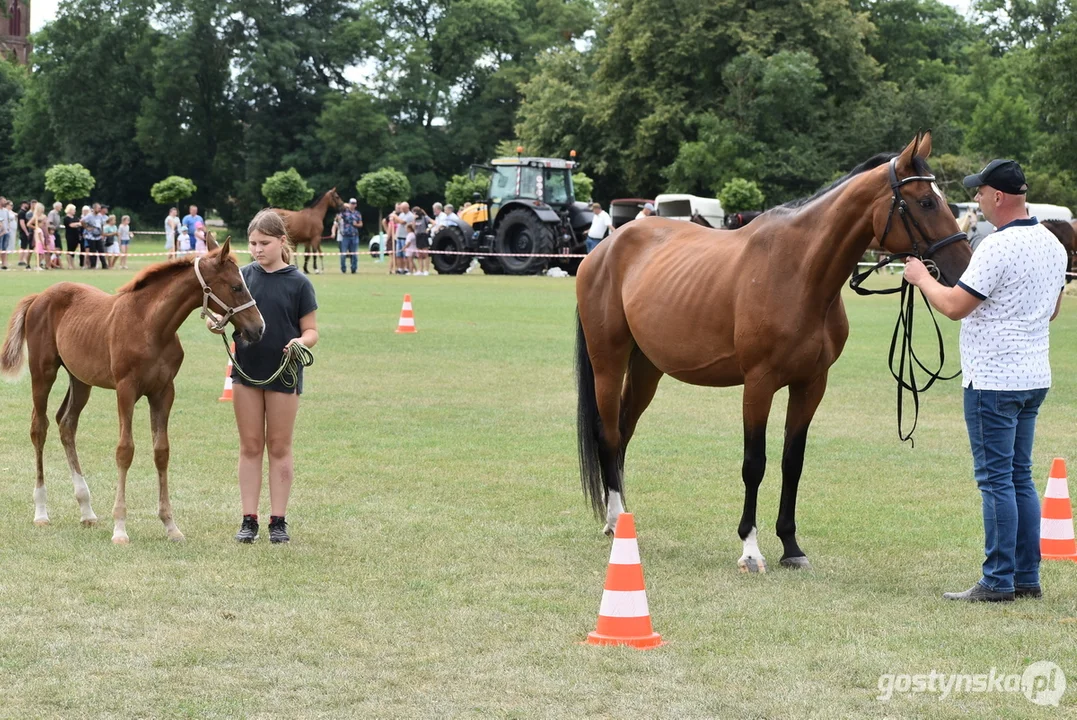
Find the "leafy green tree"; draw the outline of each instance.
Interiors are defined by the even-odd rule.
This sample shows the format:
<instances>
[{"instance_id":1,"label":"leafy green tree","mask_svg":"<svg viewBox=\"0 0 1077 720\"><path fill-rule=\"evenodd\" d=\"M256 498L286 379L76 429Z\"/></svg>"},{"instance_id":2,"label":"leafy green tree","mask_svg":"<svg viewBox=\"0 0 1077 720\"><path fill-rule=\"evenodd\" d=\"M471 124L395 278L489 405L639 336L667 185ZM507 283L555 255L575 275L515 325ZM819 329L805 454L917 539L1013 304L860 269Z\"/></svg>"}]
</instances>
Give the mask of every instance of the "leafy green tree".
<instances>
[{"instance_id":1,"label":"leafy green tree","mask_svg":"<svg viewBox=\"0 0 1077 720\"><path fill-rule=\"evenodd\" d=\"M756 183L742 178L733 178L724 184L717 192L717 196L725 212L731 213L762 209L764 201L764 195Z\"/></svg>"},{"instance_id":2,"label":"leafy green tree","mask_svg":"<svg viewBox=\"0 0 1077 720\"><path fill-rule=\"evenodd\" d=\"M1026 163L1034 148L1034 133L1036 118L1028 102L1018 94L1014 92L1003 82L998 82L991 89L986 100L977 107L972 116L966 140L969 150L983 157L1007 157Z\"/></svg>"},{"instance_id":3,"label":"leafy green tree","mask_svg":"<svg viewBox=\"0 0 1077 720\"><path fill-rule=\"evenodd\" d=\"M1033 54L1035 62L1031 73L1038 100L1037 105L1045 136L1036 153L1037 164L1045 170L1070 171L1077 166L1077 73L1073 73L1073 58L1077 56L1077 14L1070 14L1065 21L1059 24L1054 34L1045 34Z\"/></svg>"},{"instance_id":4,"label":"leafy green tree","mask_svg":"<svg viewBox=\"0 0 1077 720\"><path fill-rule=\"evenodd\" d=\"M143 99L153 94L152 77L155 60L155 49L162 36L149 21L154 6L145 0L78 0L62 4L57 18L35 35L34 59L35 72L16 116L15 167L35 183L43 181L43 169L59 162L78 161L88 168L97 180L95 194L112 202L137 206L149 202L148 191L153 181L164 173L145 158L135 141L136 123ZM78 111L72 108L73 98L81 98Z\"/></svg>"},{"instance_id":5,"label":"leafy green tree","mask_svg":"<svg viewBox=\"0 0 1077 720\"><path fill-rule=\"evenodd\" d=\"M406 175L392 168L384 167L378 170L364 174L356 183L356 190L365 203L378 209L378 232L381 228L382 210L407 199L411 193L411 186Z\"/></svg>"},{"instance_id":6,"label":"leafy green tree","mask_svg":"<svg viewBox=\"0 0 1077 720\"><path fill-rule=\"evenodd\" d=\"M173 175L153 185L151 189L151 196L155 202L161 205L174 205L186 198L193 196L197 191L197 187L190 179Z\"/></svg>"},{"instance_id":7,"label":"leafy green tree","mask_svg":"<svg viewBox=\"0 0 1077 720\"><path fill-rule=\"evenodd\" d=\"M231 65L239 39L229 3L210 0L165 0L155 18L164 32L155 49L151 92L143 99L136 124L136 143L150 165L161 170L155 177L171 174L191 179L197 187L191 198L201 206L214 207L229 221L235 216L234 186L243 167L242 127L240 109L235 100L236 87L231 74Z\"/></svg>"},{"instance_id":8,"label":"leafy green tree","mask_svg":"<svg viewBox=\"0 0 1077 720\"><path fill-rule=\"evenodd\" d=\"M58 201L64 202L88 197L95 184L95 180L92 174L80 164L56 164L45 173L45 188L51 192Z\"/></svg>"},{"instance_id":9,"label":"leafy green tree","mask_svg":"<svg viewBox=\"0 0 1077 720\"><path fill-rule=\"evenodd\" d=\"M314 196L315 192L293 166L286 171L278 171L266 179L261 188L262 193L271 206L291 210L299 210Z\"/></svg>"},{"instance_id":10,"label":"leafy green tree","mask_svg":"<svg viewBox=\"0 0 1077 720\"><path fill-rule=\"evenodd\" d=\"M584 172L579 171L573 172L572 177L575 199L578 201L586 202L593 199L594 181Z\"/></svg>"},{"instance_id":11,"label":"leafy green tree","mask_svg":"<svg viewBox=\"0 0 1077 720\"><path fill-rule=\"evenodd\" d=\"M15 114L28 82L28 74L22 66L0 59L0 177L11 177L10 163L14 149L14 137L15 131L14 124ZM11 189L4 188L9 193Z\"/></svg>"},{"instance_id":12,"label":"leafy green tree","mask_svg":"<svg viewBox=\"0 0 1077 720\"><path fill-rule=\"evenodd\" d=\"M478 174L472 179L468 175L456 174L445 185L444 194L445 202L452 204L456 207L461 207L466 202L471 202L475 193L479 193L485 200L490 178L485 174Z\"/></svg>"}]
</instances>

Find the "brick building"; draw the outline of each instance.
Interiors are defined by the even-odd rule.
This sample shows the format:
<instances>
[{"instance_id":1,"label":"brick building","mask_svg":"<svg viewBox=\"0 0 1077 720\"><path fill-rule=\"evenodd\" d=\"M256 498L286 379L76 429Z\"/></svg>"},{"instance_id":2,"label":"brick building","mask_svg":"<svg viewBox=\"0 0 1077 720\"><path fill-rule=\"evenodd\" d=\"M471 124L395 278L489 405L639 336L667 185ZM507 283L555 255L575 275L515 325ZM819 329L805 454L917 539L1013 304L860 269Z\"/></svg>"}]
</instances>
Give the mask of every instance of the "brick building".
<instances>
[{"instance_id":1,"label":"brick building","mask_svg":"<svg viewBox=\"0 0 1077 720\"><path fill-rule=\"evenodd\" d=\"M30 31L30 13L29 0L0 0L0 3L6 4L4 11L0 16L0 55L7 57L15 56L22 64L27 63L31 47L27 38Z\"/></svg>"}]
</instances>

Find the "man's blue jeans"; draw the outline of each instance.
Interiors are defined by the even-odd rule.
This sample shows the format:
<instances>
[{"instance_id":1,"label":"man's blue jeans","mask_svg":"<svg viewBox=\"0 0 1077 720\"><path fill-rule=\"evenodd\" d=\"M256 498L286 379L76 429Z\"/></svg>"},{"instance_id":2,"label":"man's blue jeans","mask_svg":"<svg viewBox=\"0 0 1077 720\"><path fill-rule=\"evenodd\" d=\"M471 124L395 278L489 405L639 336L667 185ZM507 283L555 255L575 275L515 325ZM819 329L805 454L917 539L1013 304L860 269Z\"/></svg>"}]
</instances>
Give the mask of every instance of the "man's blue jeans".
<instances>
[{"instance_id":1,"label":"man's blue jeans","mask_svg":"<svg viewBox=\"0 0 1077 720\"><path fill-rule=\"evenodd\" d=\"M975 479L981 492L985 537L985 557L981 585L995 592L1012 592L1016 587L1038 587L1040 559L1040 509L1038 495L1032 479L1032 452L1037 414L1048 390L1002 391L980 390L969 387L964 390L964 412L972 451Z\"/></svg>"},{"instance_id":2,"label":"man's blue jeans","mask_svg":"<svg viewBox=\"0 0 1077 720\"><path fill-rule=\"evenodd\" d=\"M350 258L351 270L353 274L357 271L359 242L358 235L352 236L342 235L340 243L340 264L341 272L346 272L346 259ZM351 256L342 253L351 253Z\"/></svg>"},{"instance_id":3,"label":"man's blue jeans","mask_svg":"<svg viewBox=\"0 0 1077 720\"><path fill-rule=\"evenodd\" d=\"M588 255L603 239L594 239L590 237L587 237L585 242L586 252Z\"/></svg>"}]
</instances>

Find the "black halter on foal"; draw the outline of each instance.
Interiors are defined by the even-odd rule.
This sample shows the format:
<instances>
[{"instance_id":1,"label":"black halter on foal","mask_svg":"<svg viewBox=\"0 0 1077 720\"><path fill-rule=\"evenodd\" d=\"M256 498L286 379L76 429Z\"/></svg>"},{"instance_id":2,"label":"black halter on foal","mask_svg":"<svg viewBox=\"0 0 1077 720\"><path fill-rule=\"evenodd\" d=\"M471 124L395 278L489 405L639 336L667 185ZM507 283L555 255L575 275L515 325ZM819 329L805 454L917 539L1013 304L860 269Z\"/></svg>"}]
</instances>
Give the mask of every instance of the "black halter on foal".
<instances>
[{"instance_id":1,"label":"black halter on foal","mask_svg":"<svg viewBox=\"0 0 1077 720\"><path fill-rule=\"evenodd\" d=\"M849 286L860 295L901 293L899 314L892 338L889 356L890 371L897 382L897 416L899 438L904 442L911 439L917 423L919 408L919 393L927 390L938 380L949 380L958 377L960 371L948 376L942 376L945 360L945 350L941 330L930 304L921 292L924 303L933 322L939 349L938 369L929 369L918 357L912 347L912 335L915 301L911 286L903 277L901 287L878 290L872 290L861 287L864 280L877 270L898 259L912 257L920 259L937 278L939 270L930 257L943 248L960 240L968 241L966 233L959 232L934 242L928 237L912 214L900 190L903 185L916 181L935 182L934 175L917 175L898 180L896 172L896 157L889 162L889 180L893 195L886 225L879 243L882 247L892 227L895 210L901 219L912 244L912 252L890 254L863 272L853 274ZM902 429L904 391L912 392L915 419L907 433ZM914 373L917 366L928 376L927 383L919 385ZM927 247L921 254L917 234ZM899 356L898 345L899 335L901 339ZM895 369L895 355L898 361Z\"/></svg>"}]
</instances>

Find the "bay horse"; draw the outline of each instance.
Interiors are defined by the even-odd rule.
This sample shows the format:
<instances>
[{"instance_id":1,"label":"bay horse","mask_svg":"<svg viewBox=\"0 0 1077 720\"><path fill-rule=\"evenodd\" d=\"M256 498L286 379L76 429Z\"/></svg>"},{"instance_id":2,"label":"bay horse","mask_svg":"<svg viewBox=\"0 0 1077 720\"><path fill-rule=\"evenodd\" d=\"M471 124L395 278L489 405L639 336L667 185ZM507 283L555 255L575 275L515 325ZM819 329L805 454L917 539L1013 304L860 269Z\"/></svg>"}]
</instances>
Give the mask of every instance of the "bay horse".
<instances>
[{"instance_id":1,"label":"bay horse","mask_svg":"<svg viewBox=\"0 0 1077 720\"><path fill-rule=\"evenodd\" d=\"M270 208L283 217L290 238L297 249L301 245L307 248L304 254L303 271L308 274L308 263L312 254L314 259L314 273L320 273L319 262L321 255L321 242L325 224L325 217L330 208L335 211L340 209L344 204L335 187L316 197L307 207L299 211Z\"/></svg>"},{"instance_id":2,"label":"bay horse","mask_svg":"<svg viewBox=\"0 0 1077 720\"><path fill-rule=\"evenodd\" d=\"M1055 235L1067 253L1067 271L1066 283L1068 284L1072 279L1069 275L1073 269L1073 262L1075 250L1075 225L1077 225L1077 221L1072 222L1063 220L1045 220L1040 223Z\"/></svg>"},{"instance_id":3,"label":"bay horse","mask_svg":"<svg viewBox=\"0 0 1077 720\"><path fill-rule=\"evenodd\" d=\"M756 510L758 491L766 466L766 426L775 392L789 387L782 469L782 487L776 530L785 550L780 565L797 569L811 566L796 540L795 509L809 426L825 392L828 372L843 350L850 329L840 292L874 237L891 253L907 253L924 258L947 285L956 283L973 254L929 171L930 133L919 135L899 154L877 155L814 196L766 211L741 230L718 230L656 216L624 225L583 260L577 276L577 318L578 446L583 489L597 515L605 509L606 532L611 534L623 509L623 474L626 448L663 375L699 386L743 386L744 455L741 471L746 494L738 532L744 548L737 565L745 572L766 571L757 540Z\"/></svg>"},{"instance_id":4,"label":"bay horse","mask_svg":"<svg viewBox=\"0 0 1077 720\"><path fill-rule=\"evenodd\" d=\"M204 257L175 260L148 266L113 295L88 285L64 281L20 300L12 314L0 357L0 371L12 377L20 372L24 359L24 344L28 350L33 402L30 434L36 456L35 525L49 524L42 455L48 427L47 399L61 367L68 373L69 387L56 416L84 526L93 526L97 522L76 450L76 435L80 415L94 386L116 390L120 430L116 454L118 482L113 514L114 524L113 543L127 544L125 487L134 452L132 424L134 406L139 397L148 396L154 455L159 485L159 516L171 541L185 539L174 520L168 493L167 474L169 458L168 419L175 395L174 380L185 356L176 331L194 309L202 306L204 314L211 299L225 312L220 327L230 321L246 342L258 342L264 331L264 322L243 279L228 239L219 248L210 234L206 244L215 249Z\"/></svg>"}]
</instances>

